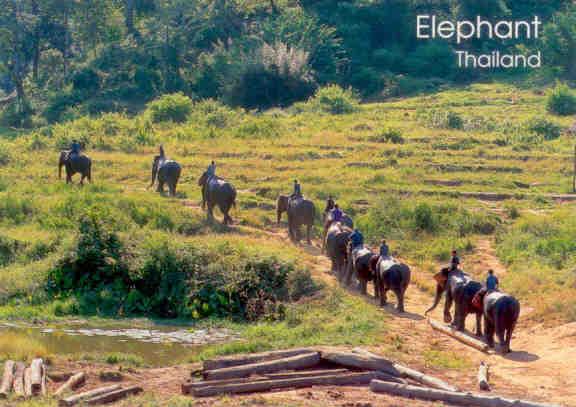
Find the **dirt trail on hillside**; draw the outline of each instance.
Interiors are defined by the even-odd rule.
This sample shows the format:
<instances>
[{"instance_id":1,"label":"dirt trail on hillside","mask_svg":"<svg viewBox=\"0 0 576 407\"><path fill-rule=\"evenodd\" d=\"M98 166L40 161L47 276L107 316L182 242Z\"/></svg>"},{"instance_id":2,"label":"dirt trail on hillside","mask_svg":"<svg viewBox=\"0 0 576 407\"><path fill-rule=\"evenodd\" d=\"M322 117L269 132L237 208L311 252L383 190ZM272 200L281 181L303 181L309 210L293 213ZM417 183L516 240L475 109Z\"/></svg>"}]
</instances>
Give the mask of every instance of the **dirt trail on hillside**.
<instances>
[{"instance_id":1,"label":"dirt trail on hillside","mask_svg":"<svg viewBox=\"0 0 576 407\"><path fill-rule=\"evenodd\" d=\"M389 345L391 340L399 341L406 357L404 361L414 367L443 378L467 391L477 392L476 377L477 367L482 360L490 364L492 389L495 394L571 406L576 406L576 375L573 370L576 357L576 323L550 328L539 325L531 326L522 318L532 310L527 304L522 304L521 317L512 341L513 352L506 356L482 353L432 329L423 314L433 301L432 296L419 289L415 284L411 284L407 293L405 314L399 314L394 310L395 299L393 295L388 299L393 303L383 309L390 317L387 323L388 332L383 341L383 348ZM326 405L359 406L365 405L396 406L400 399L376 396L365 389L328 387L311 391L292 391L267 394L262 396L266 399L288 399L300 402L310 401L311 405ZM482 239L477 242L475 253L463 260L465 269L479 279L483 279L490 268L500 277L505 278L507 268L498 260L491 239ZM308 264L315 278L330 286L335 286L339 283L331 271L331 262L321 251L319 242L315 242L311 245L301 244L297 245L308 255ZM436 350L453 352L464 357L472 363L468 370L444 370L425 365L422 361L421 353L432 347ZM259 236L265 236L291 244L284 227L263 229L246 226L234 226L241 231ZM432 276L412 267L413 281L425 279ZM430 316L441 321L442 302ZM475 319L471 316L468 320L467 329L472 330ZM411 401L410 405L439 405L416 402ZM377 305L372 295L365 299ZM184 204L195 209L199 207L188 202ZM370 400L369 404L362 404L363 400ZM378 352L378 347L374 347L374 351Z\"/></svg>"},{"instance_id":2,"label":"dirt trail on hillside","mask_svg":"<svg viewBox=\"0 0 576 407\"><path fill-rule=\"evenodd\" d=\"M576 323L568 324L553 328L546 328L540 325L530 326L521 318L531 311L527 304L523 304L521 317L512 342L513 352L506 356L495 354L486 355L430 328L423 314L433 301L432 296L424 292L412 284L407 293L406 314L399 314L394 310L395 299L393 295L388 299L393 303L384 309L391 317L387 324L390 336L401 336L404 350L417 355L434 344L435 348L453 351L466 356L473 364L473 368L463 373L468 377L458 377L462 372L452 372L438 371L434 372L466 390L477 391L475 379L477 368L481 361L487 361L491 367L491 380L494 384L493 391L498 394L556 403L568 406L576 406L576 374L574 370L574 364L576 360ZM481 279L491 267L498 276L505 276L506 269L496 256L492 241L487 238L477 241L476 252L466 260L465 264L473 275ZM331 262L319 249L319 244L315 242L313 246L301 245L302 249L313 257L312 269L314 277L330 285L338 284L336 279L330 272ZM288 237L276 230L264 232L269 236L288 241ZM441 321L442 302L430 316ZM431 278L416 269L412 268L415 279ZM468 317L468 329L473 331L474 317ZM420 366L427 371L434 371L433 367ZM367 297L368 301L376 302L373 297ZM415 358L413 366L418 366L419 362Z\"/></svg>"}]
</instances>

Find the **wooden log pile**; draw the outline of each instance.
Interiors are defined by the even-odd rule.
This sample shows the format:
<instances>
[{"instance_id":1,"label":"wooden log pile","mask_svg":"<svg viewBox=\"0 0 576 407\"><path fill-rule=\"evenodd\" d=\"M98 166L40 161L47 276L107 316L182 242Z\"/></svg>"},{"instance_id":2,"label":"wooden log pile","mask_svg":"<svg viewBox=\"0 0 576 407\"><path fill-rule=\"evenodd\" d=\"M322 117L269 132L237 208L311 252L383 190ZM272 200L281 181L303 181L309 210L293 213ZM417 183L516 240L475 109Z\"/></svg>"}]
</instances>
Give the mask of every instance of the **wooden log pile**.
<instances>
[{"instance_id":1,"label":"wooden log pile","mask_svg":"<svg viewBox=\"0 0 576 407\"><path fill-rule=\"evenodd\" d=\"M552 405L463 392L456 387L440 379L423 373L362 349L356 348L351 351L344 351L329 349L296 349L230 357L205 361L201 372L203 380L190 379L181 385L182 393L200 397L208 397L229 394L249 393L327 385L332 386L346 386L353 385L366 386L376 393L386 393L394 396L432 401L438 401L457 405L486 407L556 407ZM478 374L479 386L483 389L489 389L488 378L488 366L483 363Z\"/></svg>"},{"instance_id":2,"label":"wooden log pile","mask_svg":"<svg viewBox=\"0 0 576 407\"><path fill-rule=\"evenodd\" d=\"M17 398L30 398L46 394L46 368L43 359L34 359L29 366L22 362L16 362L9 360L5 362L0 384L0 399L7 398L10 394L14 394Z\"/></svg>"},{"instance_id":3,"label":"wooden log pile","mask_svg":"<svg viewBox=\"0 0 576 407\"><path fill-rule=\"evenodd\" d=\"M4 399L13 394L16 398L23 399L47 395L47 378L55 383L63 382L52 395L59 398L59 406L90 405L96 405L114 402L143 391L140 386L132 386L124 387L118 384L94 389L74 394L73 392L85 384L87 379L86 372L68 373L49 372L42 359L34 359L29 366L22 362L6 361L0 375L0 399Z\"/></svg>"}]
</instances>

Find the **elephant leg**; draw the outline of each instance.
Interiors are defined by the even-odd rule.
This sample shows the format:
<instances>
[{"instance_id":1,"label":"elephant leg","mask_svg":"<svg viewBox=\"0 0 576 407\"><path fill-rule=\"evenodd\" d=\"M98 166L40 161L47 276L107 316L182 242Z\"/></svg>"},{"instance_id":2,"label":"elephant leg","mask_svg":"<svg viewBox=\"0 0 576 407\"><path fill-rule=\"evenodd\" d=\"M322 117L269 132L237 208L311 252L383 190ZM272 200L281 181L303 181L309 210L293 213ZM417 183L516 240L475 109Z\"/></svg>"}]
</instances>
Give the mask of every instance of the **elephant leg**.
<instances>
[{"instance_id":1,"label":"elephant leg","mask_svg":"<svg viewBox=\"0 0 576 407\"><path fill-rule=\"evenodd\" d=\"M170 196L174 197L176 194L176 187L175 183L170 183L169 186L169 192Z\"/></svg>"},{"instance_id":2,"label":"elephant leg","mask_svg":"<svg viewBox=\"0 0 576 407\"><path fill-rule=\"evenodd\" d=\"M456 303L455 306L455 313L454 317L453 326L459 331L463 331L464 329L464 325L463 321L465 320L465 310L464 310L462 305Z\"/></svg>"},{"instance_id":3,"label":"elephant leg","mask_svg":"<svg viewBox=\"0 0 576 407\"><path fill-rule=\"evenodd\" d=\"M482 328L481 324L482 318L482 314L480 313L476 313L476 336L478 337L482 337Z\"/></svg>"},{"instance_id":4,"label":"elephant leg","mask_svg":"<svg viewBox=\"0 0 576 407\"><path fill-rule=\"evenodd\" d=\"M313 225L309 224L307 226L307 242L310 246L311 242L311 234L312 226Z\"/></svg>"},{"instance_id":5,"label":"elephant leg","mask_svg":"<svg viewBox=\"0 0 576 407\"><path fill-rule=\"evenodd\" d=\"M404 291L400 288L395 291L395 292L397 299L397 311L400 312L404 312Z\"/></svg>"},{"instance_id":6,"label":"elephant leg","mask_svg":"<svg viewBox=\"0 0 576 407\"><path fill-rule=\"evenodd\" d=\"M500 323L499 323L497 319L495 326L496 335L497 335L500 347L500 352L504 354L507 353L506 341L505 336L506 328Z\"/></svg>"},{"instance_id":7,"label":"elephant leg","mask_svg":"<svg viewBox=\"0 0 576 407\"><path fill-rule=\"evenodd\" d=\"M484 318L485 324L485 338L486 342L490 348L494 348L494 337L495 327L493 321L492 321L488 318Z\"/></svg>"},{"instance_id":8,"label":"elephant leg","mask_svg":"<svg viewBox=\"0 0 576 407\"><path fill-rule=\"evenodd\" d=\"M367 280L363 279L361 279L360 282L360 286L359 286L361 294L363 295L367 295Z\"/></svg>"},{"instance_id":9,"label":"elephant leg","mask_svg":"<svg viewBox=\"0 0 576 407\"><path fill-rule=\"evenodd\" d=\"M450 313L450 311L452 304L453 300L452 295L450 291L450 289L449 288L446 292L446 297L444 309L443 315L444 313L444 322L447 323L451 323L452 321L452 317Z\"/></svg>"},{"instance_id":10,"label":"elephant leg","mask_svg":"<svg viewBox=\"0 0 576 407\"><path fill-rule=\"evenodd\" d=\"M213 213L214 204L213 204L210 202L208 202L207 205L207 217L210 222L213 221L214 216Z\"/></svg>"},{"instance_id":11,"label":"elephant leg","mask_svg":"<svg viewBox=\"0 0 576 407\"><path fill-rule=\"evenodd\" d=\"M380 304L382 306L386 306L387 304L387 296L388 288L381 285L381 289Z\"/></svg>"},{"instance_id":12,"label":"elephant leg","mask_svg":"<svg viewBox=\"0 0 576 407\"><path fill-rule=\"evenodd\" d=\"M514 325L506 329L505 343L505 347L503 351L505 353L510 353L511 351L510 345L511 343L512 335L515 327Z\"/></svg>"}]
</instances>

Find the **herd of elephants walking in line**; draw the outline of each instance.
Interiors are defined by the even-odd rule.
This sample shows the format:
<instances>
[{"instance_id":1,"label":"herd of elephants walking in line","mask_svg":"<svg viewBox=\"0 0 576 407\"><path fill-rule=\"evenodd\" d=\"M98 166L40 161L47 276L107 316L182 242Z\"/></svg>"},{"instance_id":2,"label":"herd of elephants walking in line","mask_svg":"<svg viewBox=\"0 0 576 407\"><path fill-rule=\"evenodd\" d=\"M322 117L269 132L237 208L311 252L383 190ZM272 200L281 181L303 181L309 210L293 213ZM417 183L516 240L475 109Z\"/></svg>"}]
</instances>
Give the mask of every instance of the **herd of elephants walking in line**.
<instances>
[{"instance_id":1,"label":"herd of elephants walking in line","mask_svg":"<svg viewBox=\"0 0 576 407\"><path fill-rule=\"evenodd\" d=\"M362 234L355 229L353 220L346 214L342 212L330 197L323 214L324 229L322 239L323 250L332 262L332 271L343 286L350 287L356 279L361 294L366 295L368 283L373 282L375 296L383 307L387 302L387 292L392 291L397 299L397 311L405 312L405 294L410 282L411 271L409 266L388 254L388 249L377 254L364 244ZM459 260L434 275L436 290L434 302L425 314L435 309L445 294L444 321L460 331L464 331L466 317L470 314L476 315L476 335L482 336L482 317L484 320L484 337L489 347L494 347L494 335L498 337L501 353L510 353L510 343L520 312L520 305L516 299L492 286L486 287L461 270ZM277 223L280 224L283 213L287 214L288 235L294 243L300 240L302 227L306 227L306 238L309 245L316 216L316 208L313 202L304 197L299 183L295 180L293 194L279 196L276 203ZM216 166L213 161L197 180L202 192L202 208L206 209L209 222L214 219L213 210L217 206L223 215L223 224L232 225L231 208L236 206L237 191L231 183L216 175ZM161 145L158 153L153 160L150 188L157 182L157 192L163 193L166 185L170 196L175 196L182 169L180 164L167 158ZM64 166L66 171L66 182L71 183L73 174L81 174L80 185L86 179L92 183L92 160L80 151L80 145L74 141L70 150L61 152L59 162L59 179ZM454 318L450 313L454 303Z\"/></svg>"}]
</instances>

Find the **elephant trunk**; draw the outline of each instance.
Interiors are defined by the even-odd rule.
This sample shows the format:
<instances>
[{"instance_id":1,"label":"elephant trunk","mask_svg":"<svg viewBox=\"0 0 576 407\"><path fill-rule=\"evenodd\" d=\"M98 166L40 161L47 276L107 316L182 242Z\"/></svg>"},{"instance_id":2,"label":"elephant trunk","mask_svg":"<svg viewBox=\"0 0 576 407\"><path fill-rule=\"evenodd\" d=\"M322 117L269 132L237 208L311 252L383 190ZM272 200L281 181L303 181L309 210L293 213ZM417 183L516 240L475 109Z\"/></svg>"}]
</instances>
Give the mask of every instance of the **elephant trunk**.
<instances>
[{"instance_id":1,"label":"elephant trunk","mask_svg":"<svg viewBox=\"0 0 576 407\"><path fill-rule=\"evenodd\" d=\"M155 160L152 167L151 181L150 188L153 186L156 180L156 178L158 170L158 160Z\"/></svg>"},{"instance_id":2,"label":"elephant trunk","mask_svg":"<svg viewBox=\"0 0 576 407\"><path fill-rule=\"evenodd\" d=\"M443 287L438 284L437 286L436 293L433 305L425 312L425 315L432 311L436 308L440 301L444 290Z\"/></svg>"}]
</instances>

